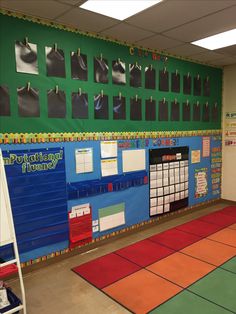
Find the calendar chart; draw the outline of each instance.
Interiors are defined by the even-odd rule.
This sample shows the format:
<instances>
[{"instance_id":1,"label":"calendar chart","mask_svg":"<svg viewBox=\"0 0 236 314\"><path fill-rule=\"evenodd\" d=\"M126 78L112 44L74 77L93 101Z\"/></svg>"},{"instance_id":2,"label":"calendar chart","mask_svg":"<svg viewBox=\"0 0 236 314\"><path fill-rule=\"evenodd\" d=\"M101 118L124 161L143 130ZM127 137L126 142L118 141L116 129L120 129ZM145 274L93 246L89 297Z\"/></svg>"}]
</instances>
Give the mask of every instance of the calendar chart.
<instances>
[{"instance_id":1,"label":"calendar chart","mask_svg":"<svg viewBox=\"0 0 236 314\"><path fill-rule=\"evenodd\" d=\"M150 191L150 216L154 216L177 210L188 206L188 198L189 188L188 184L189 174L189 147L175 147L177 148L149 149L149 159L150 171L149 175Z\"/></svg>"}]
</instances>

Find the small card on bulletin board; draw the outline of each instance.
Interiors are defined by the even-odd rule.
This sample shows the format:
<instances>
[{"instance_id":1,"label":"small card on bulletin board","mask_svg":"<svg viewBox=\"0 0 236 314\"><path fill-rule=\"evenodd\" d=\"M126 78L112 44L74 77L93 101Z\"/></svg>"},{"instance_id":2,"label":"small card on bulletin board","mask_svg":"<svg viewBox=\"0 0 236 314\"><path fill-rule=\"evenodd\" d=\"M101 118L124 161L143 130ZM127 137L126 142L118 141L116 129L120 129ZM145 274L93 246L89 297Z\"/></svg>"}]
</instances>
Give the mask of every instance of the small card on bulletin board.
<instances>
[{"instance_id":1,"label":"small card on bulletin board","mask_svg":"<svg viewBox=\"0 0 236 314\"><path fill-rule=\"evenodd\" d=\"M76 169L76 173L80 174L83 173L93 172L93 149L91 148L85 148L81 149L76 149L75 152Z\"/></svg>"},{"instance_id":2,"label":"small card on bulletin board","mask_svg":"<svg viewBox=\"0 0 236 314\"><path fill-rule=\"evenodd\" d=\"M191 162L192 164L199 163L200 163L201 157L201 151L199 150L192 150L191 153Z\"/></svg>"},{"instance_id":3,"label":"small card on bulletin board","mask_svg":"<svg viewBox=\"0 0 236 314\"><path fill-rule=\"evenodd\" d=\"M118 168L117 159L115 158L111 159L107 159L101 160L101 167L102 177L106 176L117 175L118 173Z\"/></svg>"},{"instance_id":4,"label":"small card on bulletin board","mask_svg":"<svg viewBox=\"0 0 236 314\"><path fill-rule=\"evenodd\" d=\"M100 145L101 147L101 158L108 158L117 157L117 141L101 141Z\"/></svg>"}]
</instances>

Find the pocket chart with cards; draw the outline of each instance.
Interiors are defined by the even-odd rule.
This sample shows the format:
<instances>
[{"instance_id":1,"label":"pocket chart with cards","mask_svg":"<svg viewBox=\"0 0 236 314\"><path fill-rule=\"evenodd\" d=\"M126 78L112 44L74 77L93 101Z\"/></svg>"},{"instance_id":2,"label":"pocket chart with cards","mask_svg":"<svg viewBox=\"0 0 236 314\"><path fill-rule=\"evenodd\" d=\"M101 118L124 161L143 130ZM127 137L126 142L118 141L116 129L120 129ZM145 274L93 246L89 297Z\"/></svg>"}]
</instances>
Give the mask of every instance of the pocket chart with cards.
<instances>
[{"instance_id":1,"label":"pocket chart with cards","mask_svg":"<svg viewBox=\"0 0 236 314\"><path fill-rule=\"evenodd\" d=\"M189 163L188 159L189 155L189 147L178 147L176 148L152 149L149 150L149 157L150 173L149 177L150 181L150 216L158 215L177 210L188 206L188 193Z\"/></svg>"}]
</instances>

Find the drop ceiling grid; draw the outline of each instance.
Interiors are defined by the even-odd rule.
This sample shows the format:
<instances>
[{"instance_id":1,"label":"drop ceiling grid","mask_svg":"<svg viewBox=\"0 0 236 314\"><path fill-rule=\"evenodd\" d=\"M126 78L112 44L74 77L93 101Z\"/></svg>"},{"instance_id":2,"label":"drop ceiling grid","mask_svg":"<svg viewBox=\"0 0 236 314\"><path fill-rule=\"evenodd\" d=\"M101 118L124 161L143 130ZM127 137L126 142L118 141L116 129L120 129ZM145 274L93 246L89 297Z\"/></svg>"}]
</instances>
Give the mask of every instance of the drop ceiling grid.
<instances>
[{"instance_id":1,"label":"drop ceiling grid","mask_svg":"<svg viewBox=\"0 0 236 314\"><path fill-rule=\"evenodd\" d=\"M27 0L0 0L0 7L13 11L20 12L27 15L36 16L47 19L56 23L63 24L77 28L82 31L95 33L120 41L136 45L145 48L153 49L181 57L186 57L196 61L205 62L214 65L220 65L236 63L236 50L235 46L219 49L214 52L189 44L197 35L203 37L209 33L214 33L214 29L223 29L236 27L236 0L226 0L222 1L210 0L166 0L129 18L124 21L121 21L78 8L86 0L47 0L31 3Z\"/></svg>"}]
</instances>

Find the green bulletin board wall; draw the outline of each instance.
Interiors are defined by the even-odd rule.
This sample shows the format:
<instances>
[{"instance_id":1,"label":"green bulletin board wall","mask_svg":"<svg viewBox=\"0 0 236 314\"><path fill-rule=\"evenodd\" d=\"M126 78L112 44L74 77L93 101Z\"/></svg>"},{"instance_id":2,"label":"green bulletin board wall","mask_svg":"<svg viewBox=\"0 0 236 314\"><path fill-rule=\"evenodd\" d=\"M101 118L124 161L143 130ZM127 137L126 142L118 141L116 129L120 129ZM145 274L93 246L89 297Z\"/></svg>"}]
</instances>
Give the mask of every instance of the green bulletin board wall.
<instances>
[{"instance_id":1,"label":"green bulletin board wall","mask_svg":"<svg viewBox=\"0 0 236 314\"><path fill-rule=\"evenodd\" d=\"M47 26L10 16L0 14L0 85L7 85L10 91L11 117L0 117L0 133L55 132L96 132L115 131L119 132L130 131L168 131L221 129L221 123L222 69L215 68L171 57L164 63L164 57L159 60L152 60L152 53L148 52L148 56L139 56L136 48L134 55L130 54L129 47L121 44ZM16 40L23 41L27 35L29 42L37 44L39 75L16 73L14 44ZM145 102L151 95L157 103L165 97L169 104L176 98L180 104L180 121L170 121L170 111L168 122L150 121L145 121ZM31 82L31 87L39 88L40 118L23 118L18 116L17 93L17 87L26 86L27 82ZM182 121L182 104L188 99L191 106L198 101L202 105L207 102L212 106L217 102L219 113L218 121L201 122L187 121ZM58 48L64 49L66 70L66 78L46 77L45 45L51 47L57 42ZM47 90L57 86L66 92L66 101L67 111L65 119L53 118L48 118L47 107ZM193 86L193 78L199 74L203 81L209 75L211 92L210 97L187 95L183 95L183 77L189 72L192 77ZM76 51L79 47L82 53L87 55L88 63L88 81L73 80L71 76L70 57L70 51ZM88 93L89 107L89 119L82 120L78 119L72 119L71 100L71 93L80 90ZM169 74L169 83L171 74L177 70L180 74L180 93L162 92L158 91L158 75L165 65ZM93 58L101 55L109 61L109 84L95 83L93 75ZM94 120L94 96L102 91L109 97L109 120ZM126 63L126 86L120 86L112 84L112 78L111 69L112 61L119 58ZM113 96L118 96L120 91L126 99L126 120L113 120L112 103ZM128 64L137 62L142 66L142 88L134 88L129 86L129 79ZM130 98L137 94L142 100L142 121L130 121L129 116ZM144 68L151 64L156 70L156 90L149 90L144 88Z\"/></svg>"}]
</instances>

